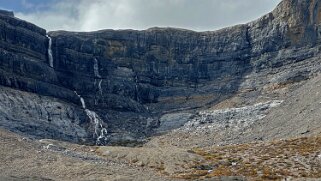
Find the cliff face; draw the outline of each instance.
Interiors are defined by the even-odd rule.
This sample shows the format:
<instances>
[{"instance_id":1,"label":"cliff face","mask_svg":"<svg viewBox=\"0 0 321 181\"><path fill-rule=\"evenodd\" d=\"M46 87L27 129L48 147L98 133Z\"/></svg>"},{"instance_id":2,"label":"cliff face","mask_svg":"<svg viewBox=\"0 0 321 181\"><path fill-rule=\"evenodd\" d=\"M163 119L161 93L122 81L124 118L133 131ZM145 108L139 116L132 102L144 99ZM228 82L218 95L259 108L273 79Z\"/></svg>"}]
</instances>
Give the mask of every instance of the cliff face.
<instances>
[{"instance_id":1,"label":"cliff face","mask_svg":"<svg viewBox=\"0 0 321 181\"><path fill-rule=\"evenodd\" d=\"M11 12L0 11L0 80L1 87L0 96L0 125L13 131L40 138L53 138L76 142L89 142L93 139L88 134L86 121L86 117L81 109L69 103L78 103L79 99L72 91L59 85L56 73L47 63L48 37L47 39L45 30L22 20L15 18ZM26 92L14 90L9 88L19 89Z\"/></svg>"},{"instance_id":2,"label":"cliff face","mask_svg":"<svg viewBox=\"0 0 321 181\"><path fill-rule=\"evenodd\" d=\"M154 133L156 129L168 119L162 119L163 115L182 111L189 112L210 106L241 92L255 91L254 97L259 96L261 92L273 86L283 85L304 80L310 77L320 69L320 64L318 60L320 49L321 15L320 2L313 0L283 0L274 11L250 23L211 32L197 32L186 30L170 28L154 28L142 31L128 30L108 30L86 33L58 31L48 33L52 41L53 67L50 67L48 55L49 41L44 30L31 24L15 18L9 13L0 11L0 49L0 84L5 86L40 95L40 99L50 100L61 103L60 109L69 111L57 111L55 105L48 105L49 109L50 124L56 125L48 128L55 130L49 137L62 139L77 142L81 140L86 142L90 141L94 126L90 124L90 117L86 116L85 110L81 108L81 102L77 94L84 99L87 108L96 112L107 129L109 141L135 141ZM39 137L48 137L41 125L48 125L47 118L42 121L32 120L25 115L21 115L28 123L39 122L34 131L23 130L20 123L15 123L13 117L6 120L15 124L2 124L6 127ZM67 129L61 130L58 125L62 124L63 119L66 127L72 128L73 124L77 125L77 132L82 133L78 135ZM177 127L181 122L175 122L170 127ZM21 106L18 110L29 110L29 108ZM170 128L164 127L165 131Z\"/></svg>"},{"instance_id":3,"label":"cliff face","mask_svg":"<svg viewBox=\"0 0 321 181\"><path fill-rule=\"evenodd\" d=\"M299 45L303 46L307 44L313 44L320 43L320 35L321 15L320 2L316 0L299 1L297 0L287 0L280 3L280 4L273 13L275 15L279 15L279 18L288 24L288 29L287 27L286 35L291 43L291 45L295 45L299 44Z\"/></svg>"}]
</instances>

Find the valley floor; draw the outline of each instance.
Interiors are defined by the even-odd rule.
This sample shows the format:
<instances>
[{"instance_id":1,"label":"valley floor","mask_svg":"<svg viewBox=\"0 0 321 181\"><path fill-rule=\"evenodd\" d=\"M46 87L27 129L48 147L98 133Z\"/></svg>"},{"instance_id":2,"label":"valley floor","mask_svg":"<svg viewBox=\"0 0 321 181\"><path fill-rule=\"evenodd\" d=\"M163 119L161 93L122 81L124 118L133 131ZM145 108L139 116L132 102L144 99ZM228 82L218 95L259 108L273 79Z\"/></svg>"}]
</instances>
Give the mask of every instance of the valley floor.
<instances>
[{"instance_id":1,"label":"valley floor","mask_svg":"<svg viewBox=\"0 0 321 181\"><path fill-rule=\"evenodd\" d=\"M49 140L31 140L6 131L2 129L0 132L0 143L1 147L0 152L0 180L16 181L24 180L31 180L29 181L39 180L106 180L168 180L156 172L146 167L139 167L118 161L116 162L107 158L98 156L95 152L95 147L91 147L76 145Z\"/></svg>"},{"instance_id":2,"label":"valley floor","mask_svg":"<svg viewBox=\"0 0 321 181\"><path fill-rule=\"evenodd\" d=\"M200 180L281 180L287 178L291 180L318 180L321 176L321 135L291 139L266 142L255 142L246 144L185 149L179 148L174 146L170 147L141 147L137 148L119 147L93 147L77 145L51 140L33 140L19 136L13 133L4 130L0 130L0 142L1 148L0 158L1 162L0 169L0 180L116 180L179 180L183 179Z\"/></svg>"}]
</instances>

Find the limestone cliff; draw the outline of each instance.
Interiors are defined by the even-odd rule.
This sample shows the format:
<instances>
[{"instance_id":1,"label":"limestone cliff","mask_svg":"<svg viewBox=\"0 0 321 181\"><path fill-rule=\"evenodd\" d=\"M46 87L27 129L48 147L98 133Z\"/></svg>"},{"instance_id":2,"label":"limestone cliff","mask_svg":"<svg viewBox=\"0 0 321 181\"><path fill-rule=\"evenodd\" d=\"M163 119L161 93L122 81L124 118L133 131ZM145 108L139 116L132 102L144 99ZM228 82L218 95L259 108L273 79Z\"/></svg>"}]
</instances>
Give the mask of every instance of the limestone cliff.
<instances>
[{"instance_id":1,"label":"limestone cliff","mask_svg":"<svg viewBox=\"0 0 321 181\"><path fill-rule=\"evenodd\" d=\"M289 84L307 79L320 70L321 66L319 61L321 33L321 2L314 0L283 0L274 11L253 22L216 31L200 32L171 28L152 28L144 31L128 30L104 30L93 32L72 32L60 31L48 33L52 41L53 67L50 67L48 55L49 40L46 36L46 31L36 26L16 18L10 13L0 11L0 85L40 95L40 99L62 103L61 110L71 110L70 115L63 116L65 111L59 111L55 104L49 104L50 109L47 113L51 119L35 120L23 114L13 119L10 113L0 110L0 114L5 121L0 122L2 126L34 136L56 138L67 140L89 142L93 131L93 127L81 106L81 102L77 94L85 100L87 108L96 112L107 127L110 142L129 141L140 140L154 133L165 119L160 119L163 115L182 111L191 112L214 105L236 94L254 91L253 98L270 87ZM67 128L76 123L80 135L58 127L63 119ZM23 124L38 123L32 131L21 128L21 123L15 119L24 119ZM47 128L55 131L49 136L42 125L49 125L48 121L56 126ZM22 105L15 108L18 112L31 110ZM17 103L15 96L11 103L4 104L3 107ZM31 113L37 115L43 113Z\"/></svg>"}]
</instances>

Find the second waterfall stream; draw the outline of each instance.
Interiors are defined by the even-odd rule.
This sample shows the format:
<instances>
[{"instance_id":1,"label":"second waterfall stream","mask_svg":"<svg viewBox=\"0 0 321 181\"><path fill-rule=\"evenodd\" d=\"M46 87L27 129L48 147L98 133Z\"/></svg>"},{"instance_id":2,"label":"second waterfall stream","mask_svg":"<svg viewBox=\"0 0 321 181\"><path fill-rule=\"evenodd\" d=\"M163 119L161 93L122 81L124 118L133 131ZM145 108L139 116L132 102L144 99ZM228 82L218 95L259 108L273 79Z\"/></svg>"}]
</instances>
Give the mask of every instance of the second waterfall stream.
<instances>
[{"instance_id":1,"label":"second waterfall stream","mask_svg":"<svg viewBox=\"0 0 321 181\"><path fill-rule=\"evenodd\" d=\"M102 126L102 121L97 114L97 113L86 108L85 100L75 91L75 93L79 98L82 105L82 107L85 111L87 116L91 122L94 126L94 132L93 136L96 140L96 145L104 145L108 140L107 133L108 133L106 128Z\"/></svg>"}]
</instances>

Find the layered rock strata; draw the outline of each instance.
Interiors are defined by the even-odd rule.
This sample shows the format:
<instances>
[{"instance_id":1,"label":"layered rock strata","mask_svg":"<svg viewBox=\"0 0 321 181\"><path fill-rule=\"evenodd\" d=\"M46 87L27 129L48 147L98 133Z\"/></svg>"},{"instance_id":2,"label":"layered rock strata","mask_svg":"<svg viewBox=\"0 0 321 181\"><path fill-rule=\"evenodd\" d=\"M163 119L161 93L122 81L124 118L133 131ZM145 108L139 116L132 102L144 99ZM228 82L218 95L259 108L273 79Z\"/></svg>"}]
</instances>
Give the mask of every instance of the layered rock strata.
<instances>
[{"instance_id":1,"label":"layered rock strata","mask_svg":"<svg viewBox=\"0 0 321 181\"><path fill-rule=\"evenodd\" d=\"M176 128L188 121L175 121L162 118L163 115L182 113L190 114L198 110L210 107L239 93L252 92L251 98L258 97L263 92L276 87L290 84L308 79L320 71L321 7L319 1L311 0L283 0L274 11L253 22L216 31L200 32L171 28L152 28L144 31L128 30L104 30L93 32L71 32L61 31L51 32L47 35L45 30L22 20L15 18L11 12L0 11L0 85L36 94L42 98L54 99L64 104L72 107L72 113L87 125L78 124L86 133L82 134L81 139L87 134L91 135L93 130L88 127L90 120L84 116L86 111L81 108L81 102L75 91L86 101L88 109L93 110L108 127L110 143L115 143L133 141L139 141L156 132L164 119L171 122L168 129ZM49 135L42 131L24 131L21 127L22 123L13 123L12 125L4 124L2 126L38 137L46 137L78 141L78 136L68 139L56 134L70 135L65 131L59 131L55 134ZM63 112L56 113L57 109L52 107L48 114L52 117L57 114L61 117ZM74 123L74 119L68 117L63 119L70 125ZM18 112L24 109L22 104L16 107ZM32 119L28 119L24 124L34 123ZM8 116L7 122L14 122L12 117ZM60 120L53 118L51 122L56 123ZM12 97L14 103L18 98ZM168 131L162 127L162 132ZM41 124L50 124L45 121ZM91 139L85 138L85 142Z\"/></svg>"}]
</instances>

